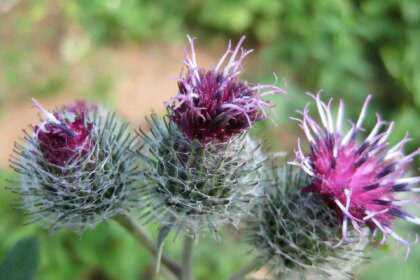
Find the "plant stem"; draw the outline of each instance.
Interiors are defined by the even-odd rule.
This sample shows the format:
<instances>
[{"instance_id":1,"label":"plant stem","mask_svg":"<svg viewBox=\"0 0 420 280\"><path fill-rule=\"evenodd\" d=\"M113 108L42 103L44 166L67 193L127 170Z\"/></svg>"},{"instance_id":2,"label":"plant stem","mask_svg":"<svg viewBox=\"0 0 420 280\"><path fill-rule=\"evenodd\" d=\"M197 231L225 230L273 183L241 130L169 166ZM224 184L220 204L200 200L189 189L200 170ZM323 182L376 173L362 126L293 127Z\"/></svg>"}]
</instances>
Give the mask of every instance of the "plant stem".
<instances>
[{"instance_id":1,"label":"plant stem","mask_svg":"<svg viewBox=\"0 0 420 280\"><path fill-rule=\"evenodd\" d=\"M257 267L259 263L257 260L252 260L230 276L229 278L228 276L228 280L240 280L245 279L246 276L250 273L254 271Z\"/></svg>"},{"instance_id":2,"label":"plant stem","mask_svg":"<svg viewBox=\"0 0 420 280\"><path fill-rule=\"evenodd\" d=\"M193 279L192 274L192 259L194 242L193 238L187 235L184 239L182 255L182 267L181 280L191 280Z\"/></svg>"},{"instance_id":3,"label":"plant stem","mask_svg":"<svg viewBox=\"0 0 420 280\"><path fill-rule=\"evenodd\" d=\"M143 245L153 258L156 258L157 254L157 249L152 239L142 226L134 219L127 214L123 214L113 219L117 222L129 232L139 243ZM182 270L180 266L171 259L165 255L162 255L161 259L161 263L178 278L182 277L181 276Z\"/></svg>"}]
</instances>

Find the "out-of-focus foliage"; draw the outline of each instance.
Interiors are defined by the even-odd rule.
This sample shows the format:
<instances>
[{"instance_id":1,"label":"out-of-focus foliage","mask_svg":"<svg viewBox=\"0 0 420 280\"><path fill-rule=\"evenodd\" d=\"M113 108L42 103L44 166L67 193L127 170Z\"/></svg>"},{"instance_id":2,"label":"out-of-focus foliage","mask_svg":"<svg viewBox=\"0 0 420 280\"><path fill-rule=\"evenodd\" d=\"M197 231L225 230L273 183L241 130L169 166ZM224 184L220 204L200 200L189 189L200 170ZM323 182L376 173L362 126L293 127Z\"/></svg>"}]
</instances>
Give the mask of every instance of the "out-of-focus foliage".
<instances>
[{"instance_id":1,"label":"out-of-focus foliage","mask_svg":"<svg viewBox=\"0 0 420 280\"><path fill-rule=\"evenodd\" d=\"M234 35L245 34L252 34L256 40L265 46L263 54L265 66L274 71L279 69L278 62L283 66L284 71L281 75L297 86L297 91L325 89L327 96L341 97L351 104L361 104L367 93L374 93L374 103L379 111L388 119L395 119L397 123L393 141L400 139L408 129L416 141L408 145L411 151L420 144L420 131L416 129L420 114L420 25L420 2L415 0L328 1L324 0L307 1L303 0L269 1L229 1L230 5L224 5L224 0L213 0L203 2L197 14L197 21L206 27Z\"/></svg>"},{"instance_id":2,"label":"out-of-focus foliage","mask_svg":"<svg viewBox=\"0 0 420 280\"><path fill-rule=\"evenodd\" d=\"M21 240L12 248L8 251L4 259L0 265L0 280L30 280L34 278L38 267L39 257L39 243L36 237L26 238Z\"/></svg>"},{"instance_id":3,"label":"out-of-focus foliage","mask_svg":"<svg viewBox=\"0 0 420 280\"><path fill-rule=\"evenodd\" d=\"M106 97L113 83L113 79L105 71L107 63L104 59L101 60L102 68L88 69L86 66L99 64L93 58L87 55L91 39L83 37L74 37L70 31L73 27L77 29L78 24L71 21L65 6L69 1L41 0L37 1L5 0L0 2L0 37L1 41L0 48L0 114L4 103L15 104L27 99L32 96L45 97L50 97L63 90L68 90L81 93L102 100ZM72 85L68 83L68 76L73 76L81 82ZM93 82L89 84L83 83L86 77L90 77ZM84 65L78 65L83 58Z\"/></svg>"},{"instance_id":4,"label":"out-of-focus foliage","mask_svg":"<svg viewBox=\"0 0 420 280\"><path fill-rule=\"evenodd\" d=\"M94 0L90 1L78 0L73 1L64 1L63 6L66 13L82 25L95 41L105 43L113 43L125 40L135 41L147 39L157 39L163 36L167 38L181 33L183 29L183 19L187 11L187 1L183 0L179 1L163 0L149 1L151 0Z\"/></svg>"}]
</instances>

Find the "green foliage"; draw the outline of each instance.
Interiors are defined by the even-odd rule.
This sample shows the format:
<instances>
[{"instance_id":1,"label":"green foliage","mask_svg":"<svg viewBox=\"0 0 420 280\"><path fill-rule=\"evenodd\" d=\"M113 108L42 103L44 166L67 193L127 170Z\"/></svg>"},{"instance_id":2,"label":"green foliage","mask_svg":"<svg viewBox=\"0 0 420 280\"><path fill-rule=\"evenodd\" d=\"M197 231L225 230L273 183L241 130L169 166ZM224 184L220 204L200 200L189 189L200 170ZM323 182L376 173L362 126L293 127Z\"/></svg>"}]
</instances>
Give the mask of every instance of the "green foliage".
<instances>
[{"instance_id":1,"label":"green foliage","mask_svg":"<svg viewBox=\"0 0 420 280\"><path fill-rule=\"evenodd\" d=\"M366 261L362 266L358 267L355 271L356 279L366 280L387 279L417 279L420 274L420 266L418 265L420 261L420 247L415 245L409 257L405 262L402 257L403 253L403 249L399 250L398 258L396 257L394 248L388 244L377 249L372 252L370 257L370 261ZM412 238L419 233L418 226L414 225L408 225L402 222L400 227Z\"/></svg>"},{"instance_id":2,"label":"green foliage","mask_svg":"<svg viewBox=\"0 0 420 280\"><path fill-rule=\"evenodd\" d=\"M277 23L276 17L282 9L282 2L274 0L244 0L246 1L236 0L227 1L219 0L211 0L209 1L203 1L196 4L193 9L197 10L197 13L193 13L194 19L202 27L226 33L231 33L236 35L245 34L254 36L259 40L266 40L275 38L277 33L266 32L272 30L276 27Z\"/></svg>"},{"instance_id":3,"label":"green foliage","mask_svg":"<svg viewBox=\"0 0 420 280\"><path fill-rule=\"evenodd\" d=\"M408 129L413 135L414 141L406 146L412 152L420 143L415 122L420 116L420 43L420 2L415 0L404 0L335 1L317 0L312 1L298 0L272 1L236 1L210 0L197 5L196 19L202 30L207 28L231 36L238 36L242 34L252 35L256 40L266 46L261 57L267 73L273 71L278 73L289 82L291 86L289 103L285 111L289 114L303 98L302 93L306 91L317 91L323 88L327 96L344 98L347 104L360 106L369 92L374 95L373 107L388 119L396 120L395 139L400 139ZM281 111L279 121L285 123L289 121ZM351 110L350 114L356 115L358 112Z\"/></svg>"},{"instance_id":4,"label":"green foliage","mask_svg":"<svg viewBox=\"0 0 420 280\"><path fill-rule=\"evenodd\" d=\"M83 25L86 30L96 42L112 42L124 40L133 41L154 38L159 38L159 36L172 36L181 30L182 16L185 12L185 6L182 5L185 0L180 1L160 0L155 1L141 0L128 0L124 1L118 0L95 0L89 1L77 0L75 1L65 1L63 5L68 14Z\"/></svg>"},{"instance_id":5,"label":"green foliage","mask_svg":"<svg viewBox=\"0 0 420 280\"><path fill-rule=\"evenodd\" d=\"M33 237L20 240L15 246L8 251L3 261L0 265L0 280L29 280L33 279L36 273L38 267L39 259L39 242L37 238Z\"/></svg>"}]
</instances>

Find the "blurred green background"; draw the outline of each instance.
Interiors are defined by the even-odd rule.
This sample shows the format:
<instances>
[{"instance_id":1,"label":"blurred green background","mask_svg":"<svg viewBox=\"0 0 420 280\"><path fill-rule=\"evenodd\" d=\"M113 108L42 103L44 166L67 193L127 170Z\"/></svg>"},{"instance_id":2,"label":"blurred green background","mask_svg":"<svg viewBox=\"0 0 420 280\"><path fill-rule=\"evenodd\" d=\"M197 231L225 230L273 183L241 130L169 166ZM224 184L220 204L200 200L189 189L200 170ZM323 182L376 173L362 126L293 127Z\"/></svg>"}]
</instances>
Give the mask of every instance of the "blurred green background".
<instances>
[{"instance_id":1,"label":"blurred green background","mask_svg":"<svg viewBox=\"0 0 420 280\"><path fill-rule=\"evenodd\" d=\"M300 133L295 124L287 118L310 101L305 92L316 92L323 88L325 97L344 98L348 117L355 117L368 93L374 96L365 124L366 128L373 127L375 119L373 112L378 111L383 117L396 123L391 142L397 142L408 130L414 140L407 145L407 151L413 151L420 142L420 1L416 0L209 0L205 1L193 0L89 0L0 0L0 168L1 172L0 207L0 261L20 238L36 235L40 236L41 256L37 279L153 279L153 265L148 256L116 223L102 224L79 239L75 235L65 232L50 236L39 225L21 226L25 219L21 214L12 210L10 204L19 198L2 188L6 184L4 178L17 176L8 169L8 158L13 148L13 144L21 135L21 130L37 120L37 112L30 109L30 98L35 97L49 109L75 99L95 100L116 109L136 127L143 124L143 117L153 111L162 112L162 103L176 93L176 83L168 78L178 76L183 60L182 48L186 43L186 33L197 37L199 64L213 67L226 47L228 39L238 40L243 34L247 36L245 46L256 50L246 61L244 77L253 82L273 82L273 71L279 78L280 83L286 82L290 94L271 98L276 105L273 121L260 123L253 132L275 150L292 150ZM223 279L247 260L248 247L240 243L238 234L228 228L222 242L215 245L211 238L203 237L196 253L196 265L194 269L198 279ZM418 279L420 275L420 247L415 247L408 262L403 263L401 247L387 246L371 253L372 262L361 266L354 271L359 279ZM166 244L171 254L179 254L179 241ZM420 228L406 225L400 227L412 237ZM150 225L151 232L156 233L156 227Z\"/></svg>"}]
</instances>

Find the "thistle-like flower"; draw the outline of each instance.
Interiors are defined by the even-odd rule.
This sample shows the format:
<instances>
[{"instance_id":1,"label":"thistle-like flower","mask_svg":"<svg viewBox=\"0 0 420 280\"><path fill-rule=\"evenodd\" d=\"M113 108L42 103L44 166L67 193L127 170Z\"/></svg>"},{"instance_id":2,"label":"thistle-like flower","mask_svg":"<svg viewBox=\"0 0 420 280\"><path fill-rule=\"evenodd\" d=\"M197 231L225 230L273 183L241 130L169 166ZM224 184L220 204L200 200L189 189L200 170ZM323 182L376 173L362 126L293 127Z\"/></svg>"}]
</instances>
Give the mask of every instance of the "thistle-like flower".
<instances>
[{"instance_id":1,"label":"thistle-like flower","mask_svg":"<svg viewBox=\"0 0 420 280\"><path fill-rule=\"evenodd\" d=\"M41 123L33 128L33 132L25 132L24 145L15 144L15 153L11 160L13 168L22 176L18 182L21 186L12 189L23 197L23 201L17 207L24 210L32 216L32 221L41 220L45 221L49 229L54 230L65 228L73 230L80 234L87 228L92 228L101 221L127 211L132 207L137 205L139 194L135 182L138 176L138 165L135 157L128 149L136 149L137 143L136 138L130 136L127 125L118 120L114 115L82 102L75 103L64 107L52 113L45 110L39 103L34 100L34 105L42 112L44 117Z\"/></svg>"},{"instance_id":2,"label":"thistle-like flower","mask_svg":"<svg viewBox=\"0 0 420 280\"><path fill-rule=\"evenodd\" d=\"M226 142L220 142L212 141L204 144L197 140L189 140L173 121L161 120L152 115L149 125L151 130L150 134L140 131L140 135L147 147L139 155L147 165L144 169L145 185L147 192L144 196L145 203L150 207L151 211L145 215L153 219L157 219L160 226L170 228L175 227L187 234L195 236L206 226L215 234L219 224L229 222L236 225L241 217L247 214L253 196L253 192L259 182L259 169L264 159L258 145L245 135L238 135Z\"/></svg>"},{"instance_id":3,"label":"thistle-like flower","mask_svg":"<svg viewBox=\"0 0 420 280\"><path fill-rule=\"evenodd\" d=\"M407 258L412 244L396 234L391 225L395 218L401 218L420 225L420 219L404 211L401 207L406 204L418 204L418 199L400 200L395 197L395 192L419 192L420 190L409 186L420 182L420 177L403 177L409 163L420 153L419 149L408 155L403 154L403 145L410 140L407 136L389 150L387 140L394 126L392 121L384 131L383 127L387 125L377 113L377 122L367 138L359 143L356 138L357 134L362 130L361 126L366 113L368 104L371 97L367 97L357 121L345 135L342 130L344 104L341 100L336 121L334 123L330 107L332 100L326 104L322 102L319 94L313 97L316 102L322 124L318 124L309 116L307 107L300 113L303 119L297 119L309 140L311 151L309 155L305 155L300 146L296 152L296 160L290 163L299 166L312 177L312 182L305 190L320 194L337 211L342 228L342 239L337 246L348 240L347 235L348 223L350 222L356 231L362 235L361 226L366 224L372 231L372 236L376 235L379 230L384 235L379 245L383 244L389 235L407 247Z\"/></svg>"},{"instance_id":4,"label":"thistle-like flower","mask_svg":"<svg viewBox=\"0 0 420 280\"><path fill-rule=\"evenodd\" d=\"M272 108L271 104L262 100L264 96L285 92L274 84L268 85L251 85L247 82L239 79L243 59L251 52L240 49L245 37L242 37L235 49L231 50L231 43L215 68L211 70L197 67L193 38L189 37L191 54L185 49L187 73L178 80L179 93L167 104L168 116L162 121L153 116L149 122L151 134L141 131L140 135L148 148L139 153L147 164L144 173L146 179L147 199L152 210L148 214L153 218L158 218L161 228L177 227L188 234L195 235L207 224L214 233L218 224L228 221L236 225L240 217L246 214L259 179L259 169L264 158L259 148L246 134L247 130L258 120L266 116L265 108Z\"/></svg>"},{"instance_id":5,"label":"thistle-like flower","mask_svg":"<svg viewBox=\"0 0 420 280\"><path fill-rule=\"evenodd\" d=\"M326 276L339 276L349 277L351 268L360 262L362 255L361 253L366 243L348 244L335 249L333 245L340 240L340 230L335 212L327 207L325 203L317 198L315 194L302 192L302 188L311 181L304 172L298 172L287 165L285 168L265 168L264 182L261 193L255 203L242 231L245 240L253 247L253 252L258 256L258 263L265 266L273 275L289 278L295 273L305 276L309 273Z\"/></svg>"},{"instance_id":6,"label":"thistle-like flower","mask_svg":"<svg viewBox=\"0 0 420 280\"><path fill-rule=\"evenodd\" d=\"M253 85L246 81L240 79L242 61L252 50L246 51L240 47L246 37L242 37L234 50L231 49L231 42L215 68L210 70L200 68L197 64L193 39L188 36L191 54L184 48L186 59L185 63L187 70L185 75L178 79L179 93L168 103L170 119L177 123L189 139L196 139L204 143L214 140L224 141L248 129L258 120L266 118L266 108L273 108L272 104L262 100L264 96L286 92L274 84L260 85Z\"/></svg>"}]
</instances>

